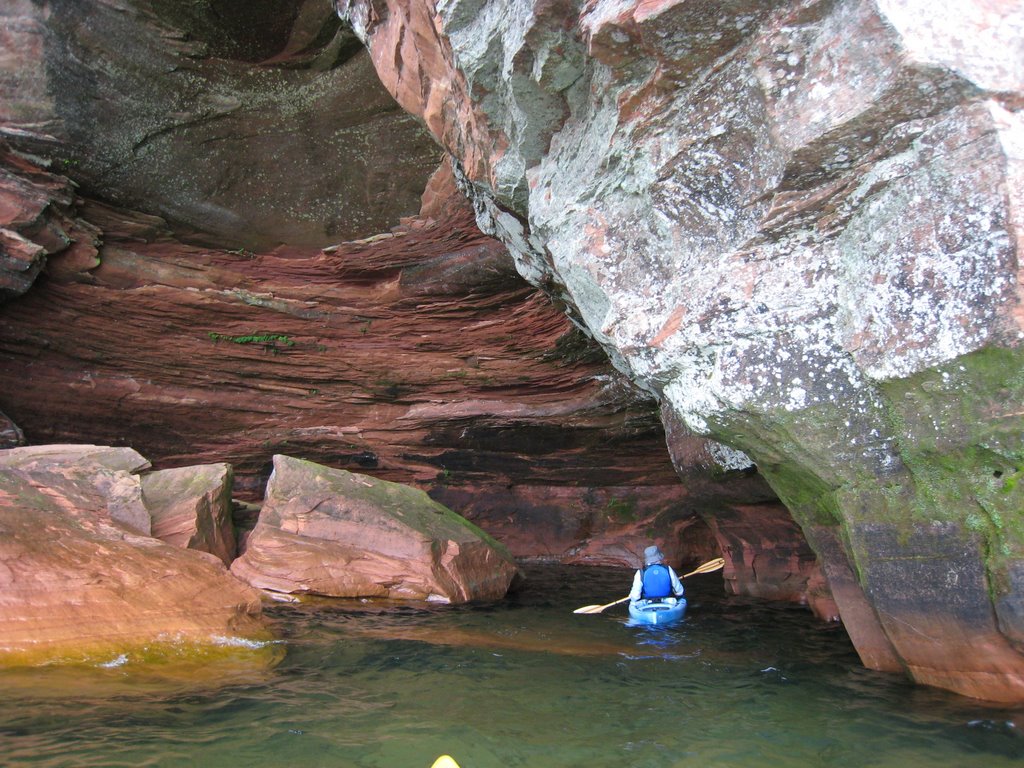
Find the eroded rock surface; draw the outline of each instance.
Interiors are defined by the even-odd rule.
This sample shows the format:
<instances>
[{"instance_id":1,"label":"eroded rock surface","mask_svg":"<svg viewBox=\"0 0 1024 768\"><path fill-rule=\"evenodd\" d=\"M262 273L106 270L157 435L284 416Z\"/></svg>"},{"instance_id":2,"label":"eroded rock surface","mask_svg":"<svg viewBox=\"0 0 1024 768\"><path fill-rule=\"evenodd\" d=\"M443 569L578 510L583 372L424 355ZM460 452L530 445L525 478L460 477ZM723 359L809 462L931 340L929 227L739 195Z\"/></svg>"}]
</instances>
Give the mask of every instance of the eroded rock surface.
<instances>
[{"instance_id":1,"label":"eroded rock surface","mask_svg":"<svg viewBox=\"0 0 1024 768\"><path fill-rule=\"evenodd\" d=\"M478 0L347 0L337 5L368 45L382 80L460 162L483 228L507 242L527 279L561 296L624 373L659 397L666 411L691 431L730 446L725 465L739 467L748 455L786 503L830 572L857 574L835 594L840 610L867 663L888 668L896 658L916 680L987 698L1024 700L1024 663L1020 640L1024 442L1024 320L1021 275L1024 13L1018 3L963 2L952 6L884 0L698 3L687 2L495 3ZM961 649L975 642L986 649L985 662L961 660ZM941 578L953 594L941 600L934 580Z\"/></svg>"},{"instance_id":2,"label":"eroded rock surface","mask_svg":"<svg viewBox=\"0 0 1024 768\"><path fill-rule=\"evenodd\" d=\"M229 567L236 554L236 545L232 517L232 504L233 472L229 464L219 464L177 468L147 473L142 478L143 501L152 518L152 536L173 545L206 552L215 555Z\"/></svg>"},{"instance_id":3,"label":"eroded rock surface","mask_svg":"<svg viewBox=\"0 0 1024 768\"><path fill-rule=\"evenodd\" d=\"M485 533L417 489L280 455L274 457L274 468L257 525L247 540L245 551L232 565L232 573L254 586L275 592L343 597L374 597L428 600L458 603L502 598L519 571L508 551Z\"/></svg>"},{"instance_id":4,"label":"eroded rock surface","mask_svg":"<svg viewBox=\"0 0 1024 768\"><path fill-rule=\"evenodd\" d=\"M21 447L0 451L0 471L13 472L24 478L46 495L50 487L70 489L66 492L74 495L76 488L82 488L86 499L94 497L103 500L106 521L114 521L139 534L149 536L152 528L151 517L143 501L141 479L136 473L150 466L148 461L133 449L90 445L43 445ZM91 516L98 514L90 502L85 506Z\"/></svg>"},{"instance_id":5,"label":"eroded rock surface","mask_svg":"<svg viewBox=\"0 0 1024 768\"><path fill-rule=\"evenodd\" d=\"M342 244L325 252L282 251L250 256L168 243L105 243L98 268L61 271L63 256L51 258L47 281L19 300L0 307L0 369L4 406L33 443L84 439L116 444L129 440L159 468L227 461L235 467L237 491L252 499L261 495L274 453L286 449L325 464L367 471L389 480L441 485L677 485L653 402L631 387L573 328L564 314L515 276L503 246L481 234L463 214L443 225L409 230L367 243Z\"/></svg>"},{"instance_id":6,"label":"eroded rock surface","mask_svg":"<svg viewBox=\"0 0 1024 768\"><path fill-rule=\"evenodd\" d=\"M865 664L973 695L1017 701L1022 694L1022 374L1020 301L1022 21L1017 4L966 2L949 9L913 0L515 4L465 0L369 0L337 3L370 48L360 54L326 3L15 0L0 10L0 133L0 299L10 299L0 314L0 405L32 442L80 440L137 445L161 467L232 460L242 494L257 495L275 451L430 487L436 497L471 498L465 508L535 553L584 562L626 562L646 536L693 557L714 537L735 589L807 600L828 616L828 587ZM482 227L509 246L519 272L561 303L555 307L514 277L505 249L470 226L438 176L419 219L390 230L399 215L413 212L437 151L372 81L370 60L400 105L417 116L452 155ZM610 370L562 313L563 308L601 344L619 370ZM974 643L987 651L984 662L959 660ZM378 232L359 243L319 247Z\"/></svg>"},{"instance_id":7,"label":"eroded rock surface","mask_svg":"<svg viewBox=\"0 0 1024 768\"><path fill-rule=\"evenodd\" d=\"M86 471L97 469L135 473L148 469L151 465L149 461L137 451L132 448L85 444L46 444L26 446L0 452L0 468L17 470L26 472L39 471L48 471L65 468Z\"/></svg>"},{"instance_id":8,"label":"eroded rock surface","mask_svg":"<svg viewBox=\"0 0 1024 768\"><path fill-rule=\"evenodd\" d=\"M0 129L0 302L19 296L29 289L44 267L47 255L72 250L75 258L94 265L96 254L94 243L95 229L75 218L73 185L66 177L49 172L39 165L13 151Z\"/></svg>"}]
</instances>

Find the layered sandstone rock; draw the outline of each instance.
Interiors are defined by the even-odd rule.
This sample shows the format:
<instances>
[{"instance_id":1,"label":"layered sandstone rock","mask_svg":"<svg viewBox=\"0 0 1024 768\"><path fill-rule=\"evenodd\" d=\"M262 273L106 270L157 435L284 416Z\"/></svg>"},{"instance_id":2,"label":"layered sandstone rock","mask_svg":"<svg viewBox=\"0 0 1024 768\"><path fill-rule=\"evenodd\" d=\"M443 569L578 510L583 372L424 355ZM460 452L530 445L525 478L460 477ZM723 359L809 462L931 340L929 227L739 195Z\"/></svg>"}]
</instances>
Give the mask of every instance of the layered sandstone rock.
<instances>
[{"instance_id":1,"label":"layered sandstone rock","mask_svg":"<svg viewBox=\"0 0 1024 768\"><path fill-rule=\"evenodd\" d=\"M148 469L152 464L134 448L86 444L46 444L26 446L0 452L0 468L26 472L47 471L62 469L85 472L100 469L116 472L137 473Z\"/></svg>"},{"instance_id":2,"label":"layered sandstone rock","mask_svg":"<svg viewBox=\"0 0 1024 768\"><path fill-rule=\"evenodd\" d=\"M667 458L655 404L616 373L558 309L519 279L503 246L478 231L463 212L431 227L404 229L372 242L340 244L325 251L284 250L260 256L181 246L165 241L104 243L101 264L88 270L63 269L64 256L52 257L46 273L52 277L22 298L0 307L0 395L5 409L34 443L92 440L115 445L129 440L160 469L225 461L233 464L239 497L257 499L263 491L273 453L287 451L318 462L372 473L387 480L441 487L519 486L521 497L541 499L547 486L577 486L580 497L592 486L656 486L678 502L686 497Z\"/></svg>"},{"instance_id":3,"label":"layered sandstone rock","mask_svg":"<svg viewBox=\"0 0 1024 768\"><path fill-rule=\"evenodd\" d=\"M625 562L649 531L687 557L714 533L736 590L811 601L829 616L823 573L864 662L977 696L1020 699L1022 466L1019 233L1021 229L1021 20L1015 5L964 3L944 14L930 4L881 0L696 3L497 4L476 0L343 2L386 86L451 152L483 226L509 244L519 271L562 303L552 307L517 281L503 248L459 219L439 177L418 220L355 244L257 254L247 249L284 241L318 246L385 230L411 210L435 159L435 150L372 81L367 60L321 2L210 5L146 0L57 3L16 0L2 8L0 211L0 321L0 405L32 442L86 440L137 445L161 467L227 460L239 466L239 491L254 497L279 450L432 488L535 554L586 562ZM562 314L563 307L598 341L622 373L610 370ZM175 236L228 248L182 247ZM797 519L775 504L766 476ZM657 399L673 463L664 455ZM391 141L412 152L373 152Z\"/></svg>"},{"instance_id":4,"label":"layered sandstone rock","mask_svg":"<svg viewBox=\"0 0 1024 768\"><path fill-rule=\"evenodd\" d=\"M519 571L505 548L479 529L414 488L279 455L274 457L274 469L256 528L247 539L245 551L232 565L232 573L254 586L275 592L343 597L375 597L428 600L457 603L503 598Z\"/></svg>"},{"instance_id":5,"label":"layered sandstone rock","mask_svg":"<svg viewBox=\"0 0 1024 768\"><path fill-rule=\"evenodd\" d=\"M75 259L95 266L96 252L94 245L95 229L75 218L73 206L74 197L73 186L67 178L47 171L38 164L13 150L0 129L0 302L19 296L29 289L44 267L48 255L71 250Z\"/></svg>"},{"instance_id":6,"label":"layered sandstone rock","mask_svg":"<svg viewBox=\"0 0 1024 768\"><path fill-rule=\"evenodd\" d=\"M221 463L151 472L142 477L142 494L144 503L152 519L152 535L167 543L212 554L229 566L236 555L236 545L232 517L232 468L228 464Z\"/></svg>"},{"instance_id":7,"label":"layered sandstone rock","mask_svg":"<svg viewBox=\"0 0 1024 768\"><path fill-rule=\"evenodd\" d=\"M67 461L74 447L62 446L47 457L37 450L32 458L16 451L0 451L0 629L0 663L106 662L125 654L151 657L161 647L182 649L212 647L239 637L252 638L268 636L261 622L259 593L240 583L207 555L170 546L118 520L123 503L120 483L111 482L111 476L134 477L125 466L137 466L133 450L85 447L80 465Z\"/></svg>"},{"instance_id":8,"label":"layered sandstone rock","mask_svg":"<svg viewBox=\"0 0 1024 768\"><path fill-rule=\"evenodd\" d=\"M661 399L665 410L690 430L726 445L724 466L739 467L748 455L791 509L829 575L842 583L835 599L866 664L905 669L917 680L985 698L1024 700L1024 657L1020 652L1024 533L1020 531L1024 366L1020 255L1024 78L1024 21L1019 4L967 2L951 7L885 0L699 3L521 3L512 7L480 0L348 0L337 5L368 45L382 80L460 162L484 227L510 245L522 275L560 295L622 370Z\"/></svg>"},{"instance_id":9,"label":"layered sandstone rock","mask_svg":"<svg viewBox=\"0 0 1024 768\"><path fill-rule=\"evenodd\" d=\"M825 620L834 621L839 620L839 612L815 552L807 542L787 509L778 503L764 503L756 505L719 506L707 514L710 527L726 561L723 575L727 590L732 593L776 600L806 603L816 615Z\"/></svg>"}]
</instances>

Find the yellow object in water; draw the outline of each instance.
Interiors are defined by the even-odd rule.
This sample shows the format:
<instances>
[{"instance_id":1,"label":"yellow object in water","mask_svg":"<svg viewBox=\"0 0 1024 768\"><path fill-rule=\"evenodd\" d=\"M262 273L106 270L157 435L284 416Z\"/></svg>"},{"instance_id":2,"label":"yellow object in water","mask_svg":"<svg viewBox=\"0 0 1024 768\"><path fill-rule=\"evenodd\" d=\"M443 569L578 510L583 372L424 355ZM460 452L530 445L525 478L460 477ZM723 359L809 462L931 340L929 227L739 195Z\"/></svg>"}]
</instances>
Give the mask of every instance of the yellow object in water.
<instances>
[{"instance_id":1,"label":"yellow object in water","mask_svg":"<svg viewBox=\"0 0 1024 768\"><path fill-rule=\"evenodd\" d=\"M447 755L442 755L432 764L431 768L461 768L454 759Z\"/></svg>"}]
</instances>

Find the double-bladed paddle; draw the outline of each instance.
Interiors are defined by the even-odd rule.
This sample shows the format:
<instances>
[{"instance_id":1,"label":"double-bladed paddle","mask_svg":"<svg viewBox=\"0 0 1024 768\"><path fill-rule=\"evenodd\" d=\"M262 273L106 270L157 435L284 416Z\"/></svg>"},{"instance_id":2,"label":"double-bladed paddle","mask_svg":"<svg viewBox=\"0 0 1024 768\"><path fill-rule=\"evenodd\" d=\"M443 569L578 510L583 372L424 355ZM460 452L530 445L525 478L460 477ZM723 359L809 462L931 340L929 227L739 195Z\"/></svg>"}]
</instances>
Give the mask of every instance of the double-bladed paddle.
<instances>
[{"instance_id":1,"label":"double-bladed paddle","mask_svg":"<svg viewBox=\"0 0 1024 768\"><path fill-rule=\"evenodd\" d=\"M686 578L693 575L714 572L724 567L724 558L717 558L703 564L691 572L684 574L681 578ZM595 614L600 613L610 607L628 601L628 596L604 605L589 605L573 610L577 614Z\"/></svg>"}]
</instances>

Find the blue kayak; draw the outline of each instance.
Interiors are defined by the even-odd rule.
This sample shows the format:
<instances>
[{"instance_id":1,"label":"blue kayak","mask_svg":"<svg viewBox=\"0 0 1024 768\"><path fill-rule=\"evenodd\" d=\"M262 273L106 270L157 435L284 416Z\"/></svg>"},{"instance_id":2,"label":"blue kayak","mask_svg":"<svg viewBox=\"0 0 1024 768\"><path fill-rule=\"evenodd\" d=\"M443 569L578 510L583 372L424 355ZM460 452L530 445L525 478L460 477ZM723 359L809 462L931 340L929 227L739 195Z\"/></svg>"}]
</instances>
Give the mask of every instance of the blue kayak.
<instances>
[{"instance_id":1,"label":"blue kayak","mask_svg":"<svg viewBox=\"0 0 1024 768\"><path fill-rule=\"evenodd\" d=\"M653 625L664 625L681 619L686 611L687 601L682 598L667 598L659 600L650 600L642 599L629 605L629 614L634 622Z\"/></svg>"}]
</instances>

